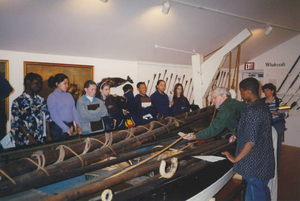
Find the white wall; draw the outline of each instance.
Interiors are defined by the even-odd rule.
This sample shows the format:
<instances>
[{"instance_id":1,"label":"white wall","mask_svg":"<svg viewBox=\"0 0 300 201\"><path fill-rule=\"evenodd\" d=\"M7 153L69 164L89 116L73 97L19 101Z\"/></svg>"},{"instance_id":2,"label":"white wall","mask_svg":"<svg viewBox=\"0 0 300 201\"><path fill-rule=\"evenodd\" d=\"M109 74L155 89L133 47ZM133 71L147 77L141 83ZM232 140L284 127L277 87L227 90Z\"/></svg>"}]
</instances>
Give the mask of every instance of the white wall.
<instances>
[{"instance_id":1,"label":"white wall","mask_svg":"<svg viewBox=\"0 0 300 201\"><path fill-rule=\"evenodd\" d=\"M300 34L290 40L255 58L248 62L255 62L255 71L260 69L264 71L264 83L273 83L278 88L300 54ZM285 137L284 144L293 146L300 147L300 109L296 110L300 105L300 101L298 101L298 105L290 111L290 117L286 120L286 124L287 130L285 133ZM300 71L300 61L299 61L281 89L278 94L279 99L283 97L290 85ZM288 104L291 105L293 101L295 101L300 98L300 91L298 91L296 95L295 92L300 86L300 78L299 78L285 96L283 100L285 102L287 102L293 94L294 96ZM285 66L275 67L266 67L266 63L280 64L284 63ZM243 66L240 66L240 70L244 68Z\"/></svg>"}]
</instances>

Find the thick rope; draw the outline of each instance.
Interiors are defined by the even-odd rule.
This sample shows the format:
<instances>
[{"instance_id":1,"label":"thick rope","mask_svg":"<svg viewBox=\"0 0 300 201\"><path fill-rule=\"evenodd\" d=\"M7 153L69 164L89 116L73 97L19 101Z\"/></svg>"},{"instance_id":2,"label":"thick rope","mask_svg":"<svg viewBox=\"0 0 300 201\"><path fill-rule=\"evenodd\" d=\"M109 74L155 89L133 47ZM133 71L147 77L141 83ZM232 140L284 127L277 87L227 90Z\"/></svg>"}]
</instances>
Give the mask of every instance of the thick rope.
<instances>
[{"instance_id":1,"label":"thick rope","mask_svg":"<svg viewBox=\"0 0 300 201\"><path fill-rule=\"evenodd\" d=\"M91 140L89 137L84 140L85 144L85 147L83 151L80 155L82 155L86 154L89 150L91 146Z\"/></svg>"},{"instance_id":2,"label":"thick rope","mask_svg":"<svg viewBox=\"0 0 300 201\"><path fill-rule=\"evenodd\" d=\"M38 161L38 165L42 167L45 167L45 157L43 153L44 152L40 150L31 155L31 157L36 157Z\"/></svg>"},{"instance_id":3,"label":"thick rope","mask_svg":"<svg viewBox=\"0 0 300 201\"><path fill-rule=\"evenodd\" d=\"M82 155L86 154L89 150L91 146L91 141L93 140L98 142L102 145L103 145L100 149L104 147L108 147L114 154L115 155L116 155L115 151L112 149L110 145L112 144L112 133L110 137L109 134L106 133L105 136L105 143L104 143L101 141L95 138L89 138L89 137L84 140L85 144L85 147L83 151L80 155Z\"/></svg>"},{"instance_id":4,"label":"thick rope","mask_svg":"<svg viewBox=\"0 0 300 201\"><path fill-rule=\"evenodd\" d=\"M140 125L135 128L141 127L152 133L152 134L154 138L155 140L156 138L156 137L153 131L152 132L153 128L152 129L148 129L148 128L142 125Z\"/></svg>"},{"instance_id":5,"label":"thick rope","mask_svg":"<svg viewBox=\"0 0 300 201\"><path fill-rule=\"evenodd\" d=\"M105 143L103 144L104 143L99 140L92 138L93 140L97 141L102 144L104 145L99 149L101 149L105 147L109 148L113 153L114 155L118 155L116 153L111 146L112 144L113 139L112 136L112 132L110 133L105 133Z\"/></svg>"},{"instance_id":6,"label":"thick rope","mask_svg":"<svg viewBox=\"0 0 300 201\"><path fill-rule=\"evenodd\" d=\"M134 135L134 133L133 128L131 128L127 130L123 130L128 133L126 137L124 138L126 139L130 139L128 138L134 137L139 144L140 146L141 144L140 140Z\"/></svg>"},{"instance_id":7,"label":"thick rope","mask_svg":"<svg viewBox=\"0 0 300 201\"><path fill-rule=\"evenodd\" d=\"M134 169L134 168L143 164L159 155L171 147L178 142L183 138L187 136L187 134L186 134L182 136L168 146L163 149L150 157L142 161L141 162L129 167L128 169L127 167L127 169L120 172L105 179L107 179L112 178L122 174L129 171L130 170Z\"/></svg>"},{"instance_id":8,"label":"thick rope","mask_svg":"<svg viewBox=\"0 0 300 201\"><path fill-rule=\"evenodd\" d=\"M53 164L56 164L63 161L65 156L65 154L64 150L62 146L60 146L56 148L56 150L59 149L59 155L58 160Z\"/></svg>"},{"instance_id":9,"label":"thick rope","mask_svg":"<svg viewBox=\"0 0 300 201\"><path fill-rule=\"evenodd\" d=\"M106 144L99 140L95 138L89 138L89 137L85 139L84 142L86 143L85 146L85 147L81 155L82 155L86 154L89 150L91 146L91 141L93 140L98 142L104 146L105 147L107 147L111 149L111 150L114 154L115 155L116 155L115 151L110 147L111 144L111 140L109 140L112 138L107 137L109 138L107 141L106 139ZM109 143L110 145L108 145Z\"/></svg>"},{"instance_id":10,"label":"thick rope","mask_svg":"<svg viewBox=\"0 0 300 201\"><path fill-rule=\"evenodd\" d=\"M32 160L32 159L25 157L26 158L22 158L20 159L25 159L31 162L39 168L37 169L40 169L44 171L47 175L48 177L49 175L49 173L41 166Z\"/></svg>"},{"instance_id":11,"label":"thick rope","mask_svg":"<svg viewBox=\"0 0 300 201\"><path fill-rule=\"evenodd\" d=\"M155 123L157 123L165 127L168 131L169 134L170 132L170 131L168 127L162 123L158 121L153 121L151 122L150 123L150 129L152 130L154 127Z\"/></svg>"},{"instance_id":12,"label":"thick rope","mask_svg":"<svg viewBox=\"0 0 300 201\"><path fill-rule=\"evenodd\" d=\"M16 184L16 182L10 177L1 169L0 168L0 173L4 175L6 177L14 184Z\"/></svg>"},{"instance_id":13,"label":"thick rope","mask_svg":"<svg viewBox=\"0 0 300 201\"><path fill-rule=\"evenodd\" d=\"M187 123L185 121L181 120L179 120L174 117L168 116L170 117L165 118L170 120L169 121L167 124L168 125L172 123L173 122L174 122L176 127L179 127L180 126L179 122L183 123Z\"/></svg>"},{"instance_id":14,"label":"thick rope","mask_svg":"<svg viewBox=\"0 0 300 201\"><path fill-rule=\"evenodd\" d=\"M65 154L65 152L63 148L65 148L69 150L71 152L77 157L79 158L82 164L82 168L84 165L84 163L82 158L75 152L70 148L64 145L61 145L59 146L55 149L59 149L60 150L60 154L59 159L53 164L56 164L63 161Z\"/></svg>"},{"instance_id":15,"label":"thick rope","mask_svg":"<svg viewBox=\"0 0 300 201\"><path fill-rule=\"evenodd\" d=\"M112 132L108 133L105 133L105 141L103 145L104 146L100 148L100 149L107 146L111 146L113 141Z\"/></svg>"}]
</instances>

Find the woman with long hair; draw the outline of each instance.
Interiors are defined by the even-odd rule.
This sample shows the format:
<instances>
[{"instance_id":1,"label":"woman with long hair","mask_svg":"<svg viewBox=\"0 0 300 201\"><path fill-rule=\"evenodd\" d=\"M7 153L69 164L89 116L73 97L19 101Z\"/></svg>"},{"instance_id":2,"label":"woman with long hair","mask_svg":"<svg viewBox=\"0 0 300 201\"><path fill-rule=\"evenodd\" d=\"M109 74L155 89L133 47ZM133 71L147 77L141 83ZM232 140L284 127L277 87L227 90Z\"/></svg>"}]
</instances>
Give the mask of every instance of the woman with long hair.
<instances>
[{"instance_id":1,"label":"woman with long hair","mask_svg":"<svg viewBox=\"0 0 300 201\"><path fill-rule=\"evenodd\" d=\"M177 83L174 88L172 101L171 102L171 114L172 116L176 116L190 111L189 102L185 96L184 97L184 92L183 87L181 83Z\"/></svg>"},{"instance_id":2,"label":"woman with long hair","mask_svg":"<svg viewBox=\"0 0 300 201\"><path fill-rule=\"evenodd\" d=\"M105 124L106 130L120 129L125 127L125 123L123 119L124 115L121 109L119 109L117 102L117 98L116 98L111 95L110 94L110 86L108 82L103 82L98 84L97 93L96 97L103 101L107 109L108 113L108 117L104 118L104 122Z\"/></svg>"}]
</instances>

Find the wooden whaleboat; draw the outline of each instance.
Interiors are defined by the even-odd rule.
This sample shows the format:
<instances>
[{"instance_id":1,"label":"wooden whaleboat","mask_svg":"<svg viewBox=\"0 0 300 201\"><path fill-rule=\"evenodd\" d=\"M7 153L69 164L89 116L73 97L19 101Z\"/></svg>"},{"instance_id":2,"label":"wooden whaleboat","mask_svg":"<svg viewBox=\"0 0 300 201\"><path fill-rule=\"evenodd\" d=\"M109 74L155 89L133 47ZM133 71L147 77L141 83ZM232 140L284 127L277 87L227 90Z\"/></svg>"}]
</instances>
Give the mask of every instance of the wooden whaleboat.
<instances>
[{"instance_id":1,"label":"wooden whaleboat","mask_svg":"<svg viewBox=\"0 0 300 201\"><path fill-rule=\"evenodd\" d=\"M70 143L68 147L60 144L57 149L37 153L17 160L18 156L12 156L13 160L1 166L0 200L19 200L25 197L33 196L35 200L101 200L101 195L103 196L102 200L147 200L186 200L206 189L225 175L227 180L232 176L232 165L227 159L214 163L201 160L191 157L197 155L221 155L221 151L228 150L234 152L235 144L229 144L227 139L222 139L200 144L188 143L176 134L181 131L185 133L194 132L208 126L214 110L211 106L203 109L180 115L175 118L169 118L146 125L114 132L113 134L95 134L93 139L89 136L74 143ZM120 167L108 172L107 167L126 162L128 167ZM170 148L174 149L171 157L166 154L170 152ZM25 154L31 151L24 151Z\"/></svg>"}]
</instances>

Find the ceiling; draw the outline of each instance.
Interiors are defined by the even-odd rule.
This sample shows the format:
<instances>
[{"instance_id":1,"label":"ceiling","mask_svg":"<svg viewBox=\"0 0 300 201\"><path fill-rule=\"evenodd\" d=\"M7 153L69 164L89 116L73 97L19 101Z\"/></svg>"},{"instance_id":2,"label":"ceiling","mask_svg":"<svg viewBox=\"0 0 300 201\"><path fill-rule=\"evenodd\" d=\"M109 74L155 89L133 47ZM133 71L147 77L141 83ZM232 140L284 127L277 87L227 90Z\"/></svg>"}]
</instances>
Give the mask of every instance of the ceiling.
<instances>
[{"instance_id":1,"label":"ceiling","mask_svg":"<svg viewBox=\"0 0 300 201\"><path fill-rule=\"evenodd\" d=\"M192 0L170 1L171 7L168 15L161 14L163 0L110 0L106 3L96 0L0 0L0 50L6 50L50 54L124 60L179 64L184 65L191 65L191 54L181 51L194 52L206 55L225 44L242 30L247 28L254 34L242 46L241 64L248 61L292 38L300 33L300 1L289 0ZM264 33L266 25L255 20L298 30L294 31L273 26L273 30L267 37ZM253 20L237 18L229 15L239 15ZM201 9L200 6L214 10ZM156 48L155 45L168 48ZM226 15L219 12L225 12L231 14ZM170 49L181 50L176 51Z\"/></svg>"}]
</instances>

